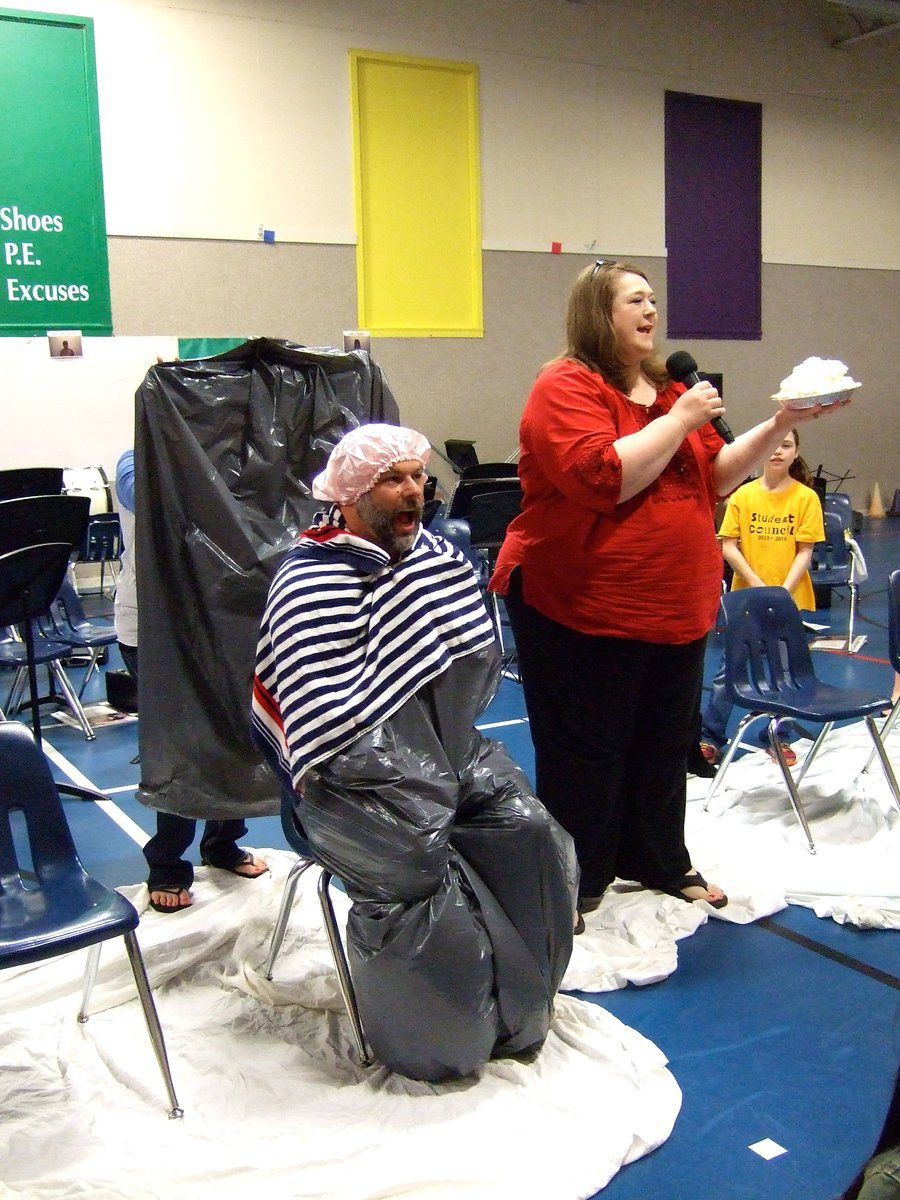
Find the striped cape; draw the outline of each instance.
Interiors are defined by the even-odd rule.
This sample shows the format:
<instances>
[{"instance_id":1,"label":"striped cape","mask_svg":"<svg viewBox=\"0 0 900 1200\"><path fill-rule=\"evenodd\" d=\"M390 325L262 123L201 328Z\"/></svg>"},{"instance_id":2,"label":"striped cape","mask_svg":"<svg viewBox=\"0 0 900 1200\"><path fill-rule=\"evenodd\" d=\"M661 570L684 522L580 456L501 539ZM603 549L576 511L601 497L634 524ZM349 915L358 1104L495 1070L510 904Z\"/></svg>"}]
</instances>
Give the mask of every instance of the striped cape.
<instances>
[{"instance_id":1,"label":"striped cape","mask_svg":"<svg viewBox=\"0 0 900 1200\"><path fill-rule=\"evenodd\" d=\"M394 565L383 549L348 532L338 509L334 507L305 532L279 568L270 589L258 643L252 702L253 736L284 782L296 787L307 769L329 758L396 712L420 687L446 670L454 660L483 648L494 639L494 631L471 565L453 545L420 529L413 547Z\"/></svg>"}]
</instances>

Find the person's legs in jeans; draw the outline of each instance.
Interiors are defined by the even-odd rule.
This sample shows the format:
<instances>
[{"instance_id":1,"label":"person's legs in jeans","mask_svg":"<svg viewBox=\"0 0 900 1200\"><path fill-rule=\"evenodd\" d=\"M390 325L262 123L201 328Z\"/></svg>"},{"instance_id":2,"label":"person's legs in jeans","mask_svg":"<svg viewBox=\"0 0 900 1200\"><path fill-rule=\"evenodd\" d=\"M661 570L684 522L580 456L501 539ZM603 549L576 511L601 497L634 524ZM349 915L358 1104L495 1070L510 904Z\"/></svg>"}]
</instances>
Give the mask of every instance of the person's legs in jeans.
<instances>
[{"instance_id":1,"label":"person's legs in jeans","mask_svg":"<svg viewBox=\"0 0 900 1200\"><path fill-rule=\"evenodd\" d=\"M144 846L143 851L149 867L148 886L154 907L178 908L190 906L189 892L194 876L193 866L184 856L195 836L196 822L192 819L175 814L159 811L156 816L157 832Z\"/></svg>"},{"instance_id":2,"label":"person's legs in jeans","mask_svg":"<svg viewBox=\"0 0 900 1200\"><path fill-rule=\"evenodd\" d=\"M733 708L732 703L726 692L725 683L725 660L723 655L716 673L712 681L709 698L703 710L702 717L701 739L710 743L720 749L727 743L726 727Z\"/></svg>"},{"instance_id":3,"label":"person's legs in jeans","mask_svg":"<svg viewBox=\"0 0 900 1200\"><path fill-rule=\"evenodd\" d=\"M238 840L246 835L247 827L242 818L221 820L207 820L200 844L201 859L204 864L253 878L265 872L267 868L263 861L257 859L238 845Z\"/></svg>"}]
</instances>

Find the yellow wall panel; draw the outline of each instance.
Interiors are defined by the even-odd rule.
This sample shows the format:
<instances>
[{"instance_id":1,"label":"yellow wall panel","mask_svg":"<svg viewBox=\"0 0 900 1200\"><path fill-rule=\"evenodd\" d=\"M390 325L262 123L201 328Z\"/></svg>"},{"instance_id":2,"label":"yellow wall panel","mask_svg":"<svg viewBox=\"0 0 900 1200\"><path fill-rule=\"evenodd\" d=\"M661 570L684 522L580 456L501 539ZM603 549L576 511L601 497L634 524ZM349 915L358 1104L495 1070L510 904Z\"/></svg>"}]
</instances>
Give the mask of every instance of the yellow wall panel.
<instances>
[{"instance_id":1,"label":"yellow wall panel","mask_svg":"<svg viewBox=\"0 0 900 1200\"><path fill-rule=\"evenodd\" d=\"M478 105L478 79L475 65L351 51L353 97L357 234L357 271L360 326L379 336L483 336Z\"/></svg>"}]
</instances>

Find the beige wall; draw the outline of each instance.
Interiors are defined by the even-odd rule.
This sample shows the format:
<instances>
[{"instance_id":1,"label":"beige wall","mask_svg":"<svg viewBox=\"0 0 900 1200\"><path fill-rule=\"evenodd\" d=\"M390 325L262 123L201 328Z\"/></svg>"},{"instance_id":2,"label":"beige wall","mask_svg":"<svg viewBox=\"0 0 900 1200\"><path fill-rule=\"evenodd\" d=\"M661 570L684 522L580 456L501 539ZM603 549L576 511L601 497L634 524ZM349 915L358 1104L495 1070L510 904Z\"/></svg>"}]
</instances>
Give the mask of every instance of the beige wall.
<instances>
[{"instance_id":1,"label":"beige wall","mask_svg":"<svg viewBox=\"0 0 900 1200\"><path fill-rule=\"evenodd\" d=\"M665 303L662 112L666 87L763 103L763 342L688 342L701 367L724 370L730 419L738 429L770 412L768 397L794 364L810 354L842 358L865 385L852 409L810 432L803 449L835 473L854 472L851 493L863 505L875 480L888 496L900 484L894 428L894 333L900 323L900 94L900 38L895 33L840 52L829 48L822 0L599 0L579 5L560 0L213 0L88 0L64 7L95 20L115 339L260 334L316 345L339 343L342 329L357 326L348 51L352 46L477 62L480 70L485 300L484 339L383 339L372 344L399 400L404 419L421 426L439 448L447 437L473 437L483 460L512 453L518 413L535 370L561 346L564 298L579 266L597 253L632 257L647 267ZM34 409L57 403L55 376L22 372L31 350L0 338L0 369L7 381L0 405L14 436L0 457L31 461L46 447ZM116 416L115 437L126 431L136 376L125 400L120 359L98 344L78 367L86 385ZM97 459L89 421L71 451L73 463ZM715 187L715 163L699 163L697 189ZM274 246L256 240L260 224L277 231ZM551 241L562 241L563 255L549 254ZM56 12L56 2L30 6Z\"/></svg>"}]
</instances>

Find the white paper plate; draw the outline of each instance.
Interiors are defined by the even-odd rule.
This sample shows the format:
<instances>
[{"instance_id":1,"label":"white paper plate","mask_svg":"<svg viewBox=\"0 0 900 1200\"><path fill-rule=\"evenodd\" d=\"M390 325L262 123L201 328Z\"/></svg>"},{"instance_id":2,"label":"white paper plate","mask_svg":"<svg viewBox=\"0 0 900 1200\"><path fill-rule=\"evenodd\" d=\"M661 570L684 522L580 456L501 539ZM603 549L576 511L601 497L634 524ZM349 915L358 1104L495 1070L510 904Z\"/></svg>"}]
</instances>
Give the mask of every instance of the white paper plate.
<instances>
[{"instance_id":1,"label":"white paper plate","mask_svg":"<svg viewBox=\"0 0 900 1200\"><path fill-rule=\"evenodd\" d=\"M790 409L800 410L820 405L828 405L841 402L847 399L855 389L862 385L858 382L854 382L851 386L839 391L810 396L788 397L774 395L772 399Z\"/></svg>"}]
</instances>

